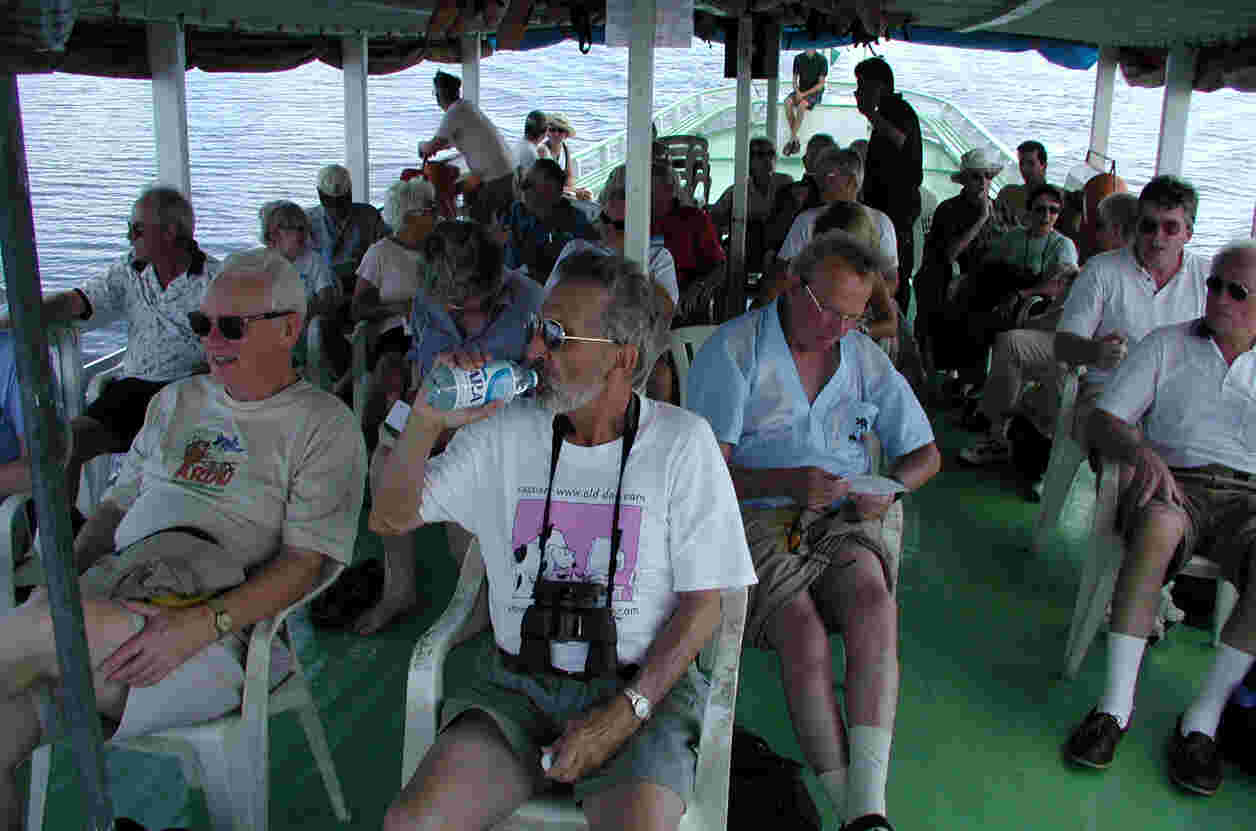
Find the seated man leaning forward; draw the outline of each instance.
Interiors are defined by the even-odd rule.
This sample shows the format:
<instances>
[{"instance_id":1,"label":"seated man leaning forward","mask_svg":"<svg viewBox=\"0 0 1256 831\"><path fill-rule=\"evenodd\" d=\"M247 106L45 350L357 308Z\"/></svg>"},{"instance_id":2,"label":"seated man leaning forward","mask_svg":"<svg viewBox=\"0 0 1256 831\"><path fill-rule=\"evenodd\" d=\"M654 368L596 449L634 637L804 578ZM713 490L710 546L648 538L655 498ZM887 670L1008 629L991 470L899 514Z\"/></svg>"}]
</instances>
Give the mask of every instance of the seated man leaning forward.
<instances>
[{"instance_id":1,"label":"seated man leaning forward","mask_svg":"<svg viewBox=\"0 0 1256 831\"><path fill-rule=\"evenodd\" d=\"M531 332L529 354L542 372L539 402L519 401L507 406L440 413L419 400L375 489L370 528L395 535L428 522L457 521L479 537L487 571L493 637L478 641L481 654L475 676L451 690L441 713L441 734L386 815L385 829L484 828L501 820L551 781L572 783L592 828L674 829L693 794L695 748L709 684L693 662L720 619L720 590L750 585L755 578L736 510L735 493L708 424L691 413L634 394L649 368L644 362L657 326L657 296L639 267L619 257L586 253L569 257ZM588 597L587 607L563 611L552 600L558 590ZM439 361L466 368L481 365L484 356L471 352L441 355ZM427 458L441 431L463 425L440 456ZM598 631L601 635L565 641L549 621L569 633Z\"/></svg>"},{"instance_id":2,"label":"seated man leaning forward","mask_svg":"<svg viewBox=\"0 0 1256 831\"><path fill-rule=\"evenodd\" d=\"M1187 791L1210 796L1221 786L1222 774L1215 736L1224 705L1256 660L1256 458L1252 454L1256 401L1256 242L1244 241L1224 247L1211 264L1204 318L1162 327L1138 343L1103 392L1090 419L1088 436L1104 455L1131 467L1134 473L1118 507L1118 523L1127 544L1113 599L1107 650L1107 680L1102 698L1067 740L1066 755L1073 763L1096 769L1108 768L1130 721L1140 663L1160 604L1161 586L1197 553L1217 562L1223 576L1239 589L1241 599L1223 630L1214 661L1196 699L1177 720L1168 744L1169 779Z\"/></svg>"},{"instance_id":3,"label":"seated man leaning forward","mask_svg":"<svg viewBox=\"0 0 1256 831\"><path fill-rule=\"evenodd\" d=\"M316 585L330 561L345 563L352 557L363 493L365 452L355 418L341 402L298 378L289 356L301 333L306 302L300 274L277 252L263 249L229 257L197 310L188 315L209 359L211 373L172 383L156 395L116 482L75 540L74 555L80 569L83 612L100 713L118 724L114 737L128 737L216 718L241 706L247 627L297 601ZM0 812L12 828L18 812L14 771L36 746L59 738L64 730L59 672L46 593L39 589L24 605L0 619L0 675L5 686L0 701ZM271 677L283 678L282 661Z\"/></svg>"},{"instance_id":4,"label":"seated man leaning forward","mask_svg":"<svg viewBox=\"0 0 1256 831\"><path fill-rule=\"evenodd\" d=\"M907 491L918 489L940 469L940 457L927 417L907 383L872 340L856 330L884 262L870 246L845 232L833 231L816 237L793 262L794 284L774 302L722 325L699 351L689 376L689 406L709 419L731 470L759 583L752 596L745 636L748 644L775 649L780 656L786 697L800 746L848 831L887 828L885 790L898 687L897 616L894 586L896 556L883 543L882 523L893 497L856 493L847 477L871 473L866 439L874 432L892 463L892 474ZM846 731L835 694L828 632L841 631L846 639Z\"/></svg>"}]
</instances>

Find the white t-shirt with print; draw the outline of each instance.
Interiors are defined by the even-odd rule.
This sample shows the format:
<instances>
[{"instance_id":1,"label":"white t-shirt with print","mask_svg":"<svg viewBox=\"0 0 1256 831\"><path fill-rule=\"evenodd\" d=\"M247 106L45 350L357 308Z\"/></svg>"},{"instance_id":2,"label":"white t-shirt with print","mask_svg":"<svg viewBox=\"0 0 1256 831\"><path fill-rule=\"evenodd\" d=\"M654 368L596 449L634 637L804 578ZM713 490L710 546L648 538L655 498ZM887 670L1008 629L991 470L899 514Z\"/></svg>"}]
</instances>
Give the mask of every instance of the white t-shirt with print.
<instances>
[{"instance_id":1,"label":"white t-shirt with print","mask_svg":"<svg viewBox=\"0 0 1256 831\"><path fill-rule=\"evenodd\" d=\"M677 407L642 398L639 430L624 472L620 524L623 532L613 602L618 634L619 664L642 663L649 647L677 606L677 592L749 586L756 581L729 472L709 426L700 417ZM497 645L514 655L520 653L522 615L530 606L539 563L539 541L550 465L553 414L529 401L517 401L499 414L460 429L444 452L428 462L420 510L424 522L455 521L478 536L487 571L491 617ZM611 520L623 439L593 447L563 444L552 491L551 520L554 527L546 553L546 579L607 582ZM564 644L550 653L556 667L573 672L583 671L587 645Z\"/></svg>"},{"instance_id":2,"label":"white t-shirt with print","mask_svg":"<svg viewBox=\"0 0 1256 831\"><path fill-rule=\"evenodd\" d=\"M783 260L791 260L798 256L811 240L816 220L830 205L823 205L803 212L795 219L777 256ZM871 215L877 228L878 234L878 252L894 267L898 266L897 238L893 223L887 215L879 210L865 205L860 206Z\"/></svg>"},{"instance_id":3,"label":"white t-shirt with print","mask_svg":"<svg viewBox=\"0 0 1256 831\"><path fill-rule=\"evenodd\" d=\"M165 382L206 371L207 365L199 338L191 329L187 317L188 312L199 310L206 288L221 269L221 262L211 257L207 258L201 274L180 274L163 289L153 266L149 263L140 274L135 274L129 254L121 257L111 265L103 276L91 279L79 287L91 306L89 324L93 327L105 325L121 317L127 321L127 347L123 371L126 376L157 382Z\"/></svg>"},{"instance_id":4,"label":"white t-shirt with print","mask_svg":"<svg viewBox=\"0 0 1256 831\"><path fill-rule=\"evenodd\" d=\"M416 251L411 250L388 237L372 245L365 253L357 271L359 277L377 288L382 303L388 304L413 300L419 289L423 265L422 256ZM378 331L385 332L393 328L402 327L407 335L411 334L408 315L394 315L384 320Z\"/></svg>"},{"instance_id":5,"label":"white t-shirt with print","mask_svg":"<svg viewBox=\"0 0 1256 831\"><path fill-rule=\"evenodd\" d=\"M492 121L477 107L465 98L460 98L446 110L436 132L436 137L446 139L462 153L470 170L485 182L489 182L514 172L514 159L507 145Z\"/></svg>"},{"instance_id":6,"label":"white t-shirt with print","mask_svg":"<svg viewBox=\"0 0 1256 831\"><path fill-rule=\"evenodd\" d=\"M282 545L316 551L340 563L351 562L363 499L366 464L365 446L356 417L337 397L300 380L265 400L246 402L232 400L221 383L207 375L200 375L165 386L150 403L144 424L124 460L116 483L102 497L126 511L114 537L119 550L141 538L175 526L192 526L211 534L241 569L273 558Z\"/></svg>"}]
</instances>

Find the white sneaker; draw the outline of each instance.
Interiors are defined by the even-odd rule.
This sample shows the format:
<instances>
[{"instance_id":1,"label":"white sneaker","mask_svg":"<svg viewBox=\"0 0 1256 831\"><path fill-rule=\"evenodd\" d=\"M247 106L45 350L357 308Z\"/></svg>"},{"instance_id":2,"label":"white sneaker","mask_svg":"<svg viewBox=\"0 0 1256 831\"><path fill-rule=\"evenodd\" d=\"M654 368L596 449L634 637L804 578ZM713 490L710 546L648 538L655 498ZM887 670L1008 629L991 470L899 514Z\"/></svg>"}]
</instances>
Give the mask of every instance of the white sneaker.
<instances>
[{"instance_id":1,"label":"white sneaker","mask_svg":"<svg viewBox=\"0 0 1256 831\"><path fill-rule=\"evenodd\" d=\"M1011 444L1005 439L993 436L987 436L960 452L959 457L960 461L971 466L983 466L1008 462L1011 457Z\"/></svg>"}]
</instances>

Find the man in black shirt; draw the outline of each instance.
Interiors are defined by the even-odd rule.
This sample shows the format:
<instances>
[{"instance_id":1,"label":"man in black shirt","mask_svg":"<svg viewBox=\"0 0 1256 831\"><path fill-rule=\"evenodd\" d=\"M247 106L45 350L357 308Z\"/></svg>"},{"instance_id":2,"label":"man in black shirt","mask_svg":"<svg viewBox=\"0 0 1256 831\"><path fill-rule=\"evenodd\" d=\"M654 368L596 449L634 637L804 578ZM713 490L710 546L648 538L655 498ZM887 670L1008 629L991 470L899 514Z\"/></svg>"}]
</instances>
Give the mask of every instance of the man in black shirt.
<instances>
[{"instance_id":1,"label":"man in black shirt","mask_svg":"<svg viewBox=\"0 0 1256 831\"><path fill-rule=\"evenodd\" d=\"M867 151L863 197L864 204L882 211L891 218L896 230L900 268L899 290L896 298L900 308L906 312L911 295L910 278L914 262L913 224L921 211L920 187L923 179L923 148L918 117L913 109L895 89L892 69L883 58L870 58L855 65L857 85L855 95L859 111L868 119L872 129Z\"/></svg>"},{"instance_id":2,"label":"man in black shirt","mask_svg":"<svg viewBox=\"0 0 1256 831\"><path fill-rule=\"evenodd\" d=\"M828 61L814 49L807 49L805 52L796 56L793 63L793 89L784 102L786 116L791 132L791 137L783 149L784 155L793 155L798 153L800 149L798 134L807 112L819 104L822 98L827 78Z\"/></svg>"}]
</instances>

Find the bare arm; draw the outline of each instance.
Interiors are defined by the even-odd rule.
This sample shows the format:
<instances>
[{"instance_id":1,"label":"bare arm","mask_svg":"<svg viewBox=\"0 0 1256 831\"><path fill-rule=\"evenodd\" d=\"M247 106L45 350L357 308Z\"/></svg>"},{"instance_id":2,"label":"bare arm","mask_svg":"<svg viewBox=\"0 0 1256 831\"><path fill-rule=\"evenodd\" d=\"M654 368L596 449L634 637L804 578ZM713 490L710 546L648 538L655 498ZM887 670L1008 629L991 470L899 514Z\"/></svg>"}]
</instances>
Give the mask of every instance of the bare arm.
<instances>
[{"instance_id":1,"label":"bare arm","mask_svg":"<svg viewBox=\"0 0 1256 831\"><path fill-rule=\"evenodd\" d=\"M648 699L655 709L687 669L719 624L721 612L720 589L678 593L677 605L672 615L652 643L639 672L629 685ZM574 782L609 758L641 725L625 695L615 695L608 702L569 722L562 737L553 744L554 762L547 774L550 778L566 782Z\"/></svg>"},{"instance_id":2,"label":"bare arm","mask_svg":"<svg viewBox=\"0 0 1256 831\"><path fill-rule=\"evenodd\" d=\"M443 137L437 136L426 142L419 145L419 155L425 158L452 146L450 141Z\"/></svg>"},{"instance_id":3,"label":"bare arm","mask_svg":"<svg viewBox=\"0 0 1256 831\"><path fill-rule=\"evenodd\" d=\"M745 468L731 464L732 444L720 442L721 451L729 468L738 500L765 497L789 497L800 505L823 508L846 496L849 491L849 483L845 480L816 467L796 468Z\"/></svg>"},{"instance_id":4,"label":"bare arm","mask_svg":"<svg viewBox=\"0 0 1256 831\"><path fill-rule=\"evenodd\" d=\"M801 94L805 96L813 94L824 89L827 79L827 75L821 75L815 85Z\"/></svg>"},{"instance_id":5,"label":"bare arm","mask_svg":"<svg viewBox=\"0 0 1256 831\"><path fill-rule=\"evenodd\" d=\"M90 311L90 307L81 293L75 290L70 290L56 293L42 298L43 323L47 324L62 323L80 319ZM0 329L8 329L12 327L11 316L5 315L0 317Z\"/></svg>"},{"instance_id":6,"label":"bare arm","mask_svg":"<svg viewBox=\"0 0 1256 831\"><path fill-rule=\"evenodd\" d=\"M1182 504L1183 498L1180 488L1168 465L1158 453L1145 443L1140 429L1104 410L1096 408L1087 423L1087 438L1105 459L1110 459L1133 468L1133 474L1128 487L1130 494L1134 495L1140 508L1156 497L1171 504Z\"/></svg>"},{"instance_id":7,"label":"bare arm","mask_svg":"<svg viewBox=\"0 0 1256 831\"><path fill-rule=\"evenodd\" d=\"M897 459L891 475L903 484L909 492L919 489L938 473L941 467L941 456L936 444L931 442Z\"/></svg>"},{"instance_id":8,"label":"bare arm","mask_svg":"<svg viewBox=\"0 0 1256 831\"><path fill-rule=\"evenodd\" d=\"M378 472L375 477L371 511L368 521L368 530L383 535L402 535L423 525L420 513L422 490L427 461L438 441L444 428L439 421L425 417L418 408L419 403L416 398L416 406L391 453L377 457Z\"/></svg>"}]
</instances>

